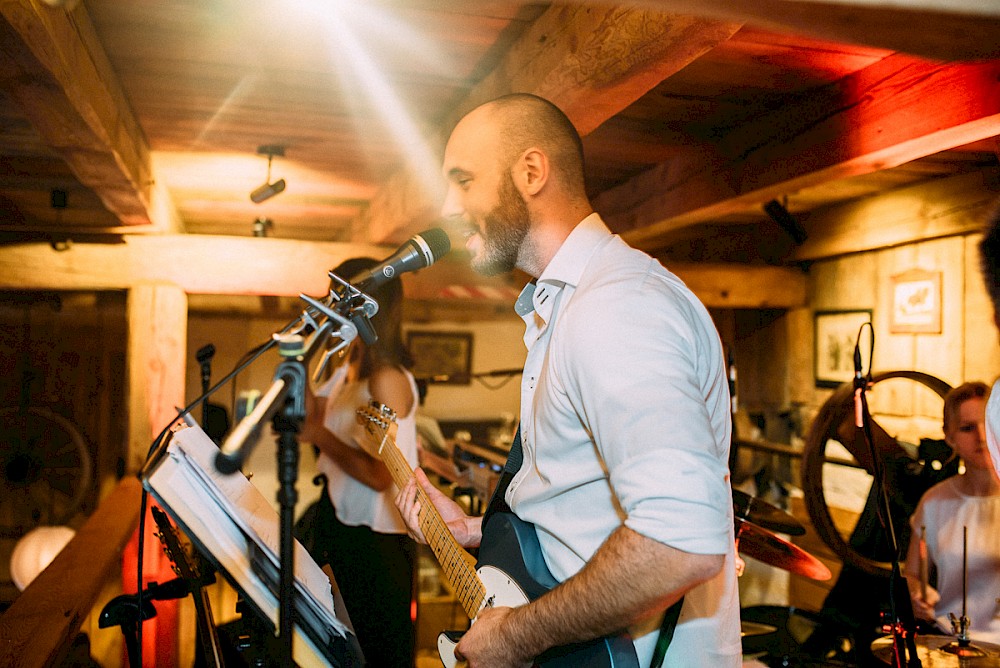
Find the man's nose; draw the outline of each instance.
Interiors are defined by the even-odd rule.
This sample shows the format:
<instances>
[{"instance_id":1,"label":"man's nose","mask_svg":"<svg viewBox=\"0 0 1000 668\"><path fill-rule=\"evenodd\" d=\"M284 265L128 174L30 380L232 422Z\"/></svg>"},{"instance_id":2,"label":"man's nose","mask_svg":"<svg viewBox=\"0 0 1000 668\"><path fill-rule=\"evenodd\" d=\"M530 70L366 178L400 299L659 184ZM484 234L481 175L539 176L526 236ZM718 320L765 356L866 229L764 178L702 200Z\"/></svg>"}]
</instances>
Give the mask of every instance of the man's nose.
<instances>
[{"instance_id":1,"label":"man's nose","mask_svg":"<svg viewBox=\"0 0 1000 668\"><path fill-rule=\"evenodd\" d=\"M440 213L442 218L446 220L451 219L460 219L464 213L464 207L458 194L455 187L451 186L447 190Z\"/></svg>"}]
</instances>

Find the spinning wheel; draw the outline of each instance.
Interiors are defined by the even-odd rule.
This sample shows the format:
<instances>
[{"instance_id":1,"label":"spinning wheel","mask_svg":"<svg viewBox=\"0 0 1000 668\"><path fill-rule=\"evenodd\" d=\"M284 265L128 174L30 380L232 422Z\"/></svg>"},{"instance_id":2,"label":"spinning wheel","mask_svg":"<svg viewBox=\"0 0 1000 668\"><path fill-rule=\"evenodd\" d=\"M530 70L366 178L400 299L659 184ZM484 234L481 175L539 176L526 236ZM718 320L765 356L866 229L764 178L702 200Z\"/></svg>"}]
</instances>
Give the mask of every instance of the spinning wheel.
<instances>
[{"instance_id":1,"label":"spinning wheel","mask_svg":"<svg viewBox=\"0 0 1000 668\"><path fill-rule=\"evenodd\" d=\"M824 494L823 478L826 444L829 439L841 441L837 431L846 416L853 414L853 383L845 383L840 386L822 406L808 432L802 460L802 474L805 502L808 514L819 536L844 562L872 575L889 576L889 564L877 561L859 553L843 538L833 522ZM931 375L914 371L891 371L872 375L871 387L884 380L896 378L912 380L925 386L943 398L952 386Z\"/></svg>"},{"instance_id":2,"label":"spinning wheel","mask_svg":"<svg viewBox=\"0 0 1000 668\"><path fill-rule=\"evenodd\" d=\"M92 460L85 442L76 427L65 418L45 408L24 407L0 409L0 491L0 538L18 538L39 524L61 525L67 523L78 510L90 487L92 475Z\"/></svg>"}]
</instances>

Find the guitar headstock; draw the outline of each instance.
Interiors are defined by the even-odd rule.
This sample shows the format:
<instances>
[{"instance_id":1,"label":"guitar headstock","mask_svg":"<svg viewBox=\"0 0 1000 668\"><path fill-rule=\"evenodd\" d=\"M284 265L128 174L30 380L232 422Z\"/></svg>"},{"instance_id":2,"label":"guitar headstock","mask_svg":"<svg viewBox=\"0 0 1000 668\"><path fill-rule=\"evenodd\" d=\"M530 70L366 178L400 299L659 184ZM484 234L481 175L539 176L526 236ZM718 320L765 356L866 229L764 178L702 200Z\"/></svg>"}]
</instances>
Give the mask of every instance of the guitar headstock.
<instances>
[{"instance_id":1,"label":"guitar headstock","mask_svg":"<svg viewBox=\"0 0 1000 668\"><path fill-rule=\"evenodd\" d=\"M164 552L172 564L174 573L188 580L197 581L201 580L201 574L195 561L191 559L181 543L179 532L171 522L166 513L156 506L151 506L151 513L158 529L156 534L162 543Z\"/></svg>"},{"instance_id":2,"label":"guitar headstock","mask_svg":"<svg viewBox=\"0 0 1000 668\"><path fill-rule=\"evenodd\" d=\"M373 400L368 405L357 409L357 419L365 428L367 433L377 441L381 441L387 437L394 440L397 428L395 411L386 406Z\"/></svg>"}]
</instances>

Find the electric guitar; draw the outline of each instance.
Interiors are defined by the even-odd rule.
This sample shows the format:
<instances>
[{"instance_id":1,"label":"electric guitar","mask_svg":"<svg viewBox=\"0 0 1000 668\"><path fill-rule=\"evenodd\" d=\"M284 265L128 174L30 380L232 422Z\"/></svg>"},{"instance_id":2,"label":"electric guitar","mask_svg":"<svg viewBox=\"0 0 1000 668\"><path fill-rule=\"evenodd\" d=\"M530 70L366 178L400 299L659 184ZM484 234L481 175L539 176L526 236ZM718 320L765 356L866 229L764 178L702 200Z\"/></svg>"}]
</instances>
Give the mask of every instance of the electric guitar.
<instances>
[{"instance_id":1,"label":"electric guitar","mask_svg":"<svg viewBox=\"0 0 1000 668\"><path fill-rule=\"evenodd\" d=\"M510 513L495 512L484 526L478 561L458 544L439 513L424 491L418 487L417 494L421 507L418 524L466 614L473 622L481 610L487 607L518 607L540 596L558 583L545 566L534 527ZM631 638L623 634L551 649L535 659L535 665L541 668L638 668L638 660ZM365 445L368 452L385 463L396 485L401 488L413 474L413 470L395 443L396 425L392 411L373 401L369 406L358 410L358 418L374 442ZM462 632L445 631L438 636L438 650L445 668L454 668L458 663L454 651Z\"/></svg>"},{"instance_id":2,"label":"electric guitar","mask_svg":"<svg viewBox=\"0 0 1000 668\"><path fill-rule=\"evenodd\" d=\"M209 668L221 668L224 664L221 646L204 583L205 579L196 564L191 561L182 546L176 529L165 512L153 505L151 512L158 529L157 535L160 539L167 557L172 562L174 572L188 582L195 605L198 641L206 664Z\"/></svg>"}]
</instances>

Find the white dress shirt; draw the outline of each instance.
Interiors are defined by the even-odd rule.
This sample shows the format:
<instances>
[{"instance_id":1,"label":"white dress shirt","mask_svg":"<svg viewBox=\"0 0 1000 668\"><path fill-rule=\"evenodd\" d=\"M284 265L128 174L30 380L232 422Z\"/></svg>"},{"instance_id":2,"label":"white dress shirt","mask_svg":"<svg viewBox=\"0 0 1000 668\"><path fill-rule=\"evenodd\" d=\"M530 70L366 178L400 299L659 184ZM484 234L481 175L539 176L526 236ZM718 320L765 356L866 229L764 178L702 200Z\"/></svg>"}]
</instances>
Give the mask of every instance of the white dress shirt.
<instances>
[{"instance_id":1,"label":"white dress shirt","mask_svg":"<svg viewBox=\"0 0 1000 668\"><path fill-rule=\"evenodd\" d=\"M987 444L995 470L1000 476L1000 379L998 379L993 386L987 405L986 412L986 428Z\"/></svg>"},{"instance_id":2,"label":"white dress shirt","mask_svg":"<svg viewBox=\"0 0 1000 668\"><path fill-rule=\"evenodd\" d=\"M740 666L741 649L731 493L728 466L731 424L730 401L719 334L705 308L681 281L649 256L626 245L593 213L576 227L538 279L524 289L515 308L527 324L524 340L528 350L522 381L521 418L524 463L507 490L506 501L519 517L535 524L547 565L560 582L578 572L604 541L622 523L641 534L688 553L725 555L725 564L719 575L687 593L673 640L663 665L689 668ZM635 639L642 665L650 664L657 632Z\"/></svg>"}]
</instances>

